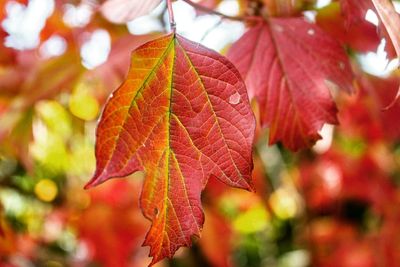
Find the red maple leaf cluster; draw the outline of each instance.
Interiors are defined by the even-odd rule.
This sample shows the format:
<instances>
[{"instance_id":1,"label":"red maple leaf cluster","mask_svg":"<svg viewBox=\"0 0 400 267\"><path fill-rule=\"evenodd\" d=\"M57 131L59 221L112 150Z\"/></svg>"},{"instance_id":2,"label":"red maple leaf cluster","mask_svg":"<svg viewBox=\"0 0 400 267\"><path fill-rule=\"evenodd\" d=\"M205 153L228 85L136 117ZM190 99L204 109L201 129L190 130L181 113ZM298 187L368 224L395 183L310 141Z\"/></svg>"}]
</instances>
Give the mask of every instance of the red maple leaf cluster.
<instances>
[{"instance_id":1,"label":"red maple leaf cluster","mask_svg":"<svg viewBox=\"0 0 400 267\"><path fill-rule=\"evenodd\" d=\"M314 266L397 266L399 235L395 228L400 216L398 208L399 192L395 180L398 168L396 146L400 136L398 95L399 75L396 70L387 77L377 77L366 73L357 56L377 50L384 38L388 61L400 57L400 17L390 0L339 0L318 9L314 0L237 0L238 15L228 15L216 8L224 4L224 0L181 1L195 7L197 17L210 13L220 17L221 21L241 21L246 27L245 33L227 48L226 57L198 43L188 40L180 31L174 20L172 1L146 0L68 1L57 1L39 33L38 47L22 51L5 42L11 33L0 27L0 158L5 158L8 167L0 170L0 184L55 205L47 218L75 231L77 253L72 261L77 264L91 260L109 266L131 266L145 264L138 248L142 244L150 247L151 265L165 258L172 258L181 246L193 246L193 239L204 235L198 243L211 265L233 266L234 238L277 226L302 214L307 217L306 234L297 237L307 241ZM0 220L1 232L0 252L6 255L5 262L18 251L34 262L41 263L34 255L39 243L48 244L56 239L13 233L8 219ZM91 33L100 29L107 32L111 45L108 61L93 68L82 66L82 51ZM127 22L152 12L162 2L166 5L157 17L169 32L165 34L153 33L140 36L130 35L125 26ZM86 188L97 186L112 178L127 176L138 171L144 171L143 186L125 181L115 181L85 193L80 186L94 166L83 166L90 153L96 158L96 169ZM65 52L48 58L40 54L44 44L55 36L65 41ZM11 12L10 5L18 5L23 10L34 1L2 1L0 5L0 21L5 21ZM89 12L88 22L74 25L65 19L71 9ZM310 149L323 137L334 140L322 153ZM68 194L56 193L65 186L70 194L78 189L84 201L71 199ZM326 124L341 125L327 138L321 131ZM244 229L245 218L264 220ZM364 19L369 11L377 17L376 25ZM257 193L239 192L220 186L223 184ZM10 217L10 208L5 201L3 214ZM99 116L99 106L105 104L97 124L92 122ZM222 204L227 196L232 197L232 205ZM88 143L94 153L82 152ZM226 234L226 239L218 238L219 230ZM140 210L151 223L141 220ZM163 14L170 16L167 23L163 18ZM55 191L51 199L47 193Z\"/></svg>"}]
</instances>

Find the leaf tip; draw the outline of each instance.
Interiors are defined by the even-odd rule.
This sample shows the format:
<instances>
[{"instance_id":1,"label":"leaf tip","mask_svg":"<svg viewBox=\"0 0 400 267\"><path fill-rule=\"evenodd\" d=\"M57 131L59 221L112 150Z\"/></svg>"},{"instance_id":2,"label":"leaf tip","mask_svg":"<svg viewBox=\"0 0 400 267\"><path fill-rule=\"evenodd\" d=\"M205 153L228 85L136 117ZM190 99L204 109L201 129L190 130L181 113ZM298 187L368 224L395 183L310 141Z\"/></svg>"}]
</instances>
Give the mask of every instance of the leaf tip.
<instances>
[{"instance_id":1,"label":"leaf tip","mask_svg":"<svg viewBox=\"0 0 400 267\"><path fill-rule=\"evenodd\" d=\"M252 193L256 193L256 189L253 183L250 183L248 188L245 190L247 190Z\"/></svg>"},{"instance_id":2,"label":"leaf tip","mask_svg":"<svg viewBox=\"0 0 400 267\"><path fill-rule=\"evenodd\" d=\"M246 186L245 186L241 188L250 192L255 193L256 191L256 189L254 184L252 178L248 178L250 179L246 179Z\"/></svg>"},{"instance_id":3,"label":"leaf tip","mask_svg":"<svg viewBox=\"0 0 400 267\"><path fill-rule=\"evenodd\" d=\"M89 181L89 182L86 183L84 187L84 190L87 190L92 188L102 183L103 182L100 178L99 180L99 176L95 174Z\"/></svg>"},{"instance_id":4,"label":"leaf tip","mask_svg":"<svg viewBox=\"0 0 400 267\"><path fill-rule=\"evenodd\" d=\"M92 178L88 183L85 184L84 189L85 190L87 190L94 187L95 186L96 186L95 182Z\"/></svg>"}]
</instances>

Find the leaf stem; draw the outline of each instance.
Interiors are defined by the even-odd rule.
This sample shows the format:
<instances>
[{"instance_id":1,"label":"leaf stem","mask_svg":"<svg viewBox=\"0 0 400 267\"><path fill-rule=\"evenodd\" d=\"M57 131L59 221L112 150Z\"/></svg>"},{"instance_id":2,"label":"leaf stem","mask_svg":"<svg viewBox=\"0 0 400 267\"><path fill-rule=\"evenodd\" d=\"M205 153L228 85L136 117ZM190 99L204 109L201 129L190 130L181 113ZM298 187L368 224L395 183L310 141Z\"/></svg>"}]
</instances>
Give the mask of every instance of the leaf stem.
<instances>
[{"instance_id":1,"label":"leaf stem","mask_svg":"<svg viewBox=\"0 0 400 267\"><path fill-rule=\"evenodd\" d=\"M167 2L167 10L168 8L169 20L171 29L175 34L176 28L176 24L174 18L173 10L172 5L172 0L166 0Z\"/></svg>"},{"instance_id":2,"label":"leaf stem","mask_svg":"<svg viewBox=\"0 0 400 267\"><path fill-rule=\"evenodd\" d=\"M254 19L253 17L243 16L232 16L224 14L220 12L206 7L197 3L195 3L190 0L182 0L193 7L198 10L208 13L214 14L226 19L234 20L239 21L253 20Z\"/></svg>"}]
</instances>

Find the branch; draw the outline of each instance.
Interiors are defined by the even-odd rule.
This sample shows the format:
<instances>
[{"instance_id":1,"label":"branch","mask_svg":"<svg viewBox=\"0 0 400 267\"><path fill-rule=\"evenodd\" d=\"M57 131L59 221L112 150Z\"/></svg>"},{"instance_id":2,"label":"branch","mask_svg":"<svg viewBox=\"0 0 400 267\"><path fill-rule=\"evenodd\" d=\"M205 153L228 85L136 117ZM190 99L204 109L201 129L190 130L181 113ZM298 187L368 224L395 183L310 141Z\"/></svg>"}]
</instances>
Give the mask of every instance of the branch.
<instances>
[{"instance_id":1,"label":"branch","mask_svg":"<svg viewBox=\"0 0 400 267\"><path fill-rule=\"evenodd\" d=\"M220 25L222 24L223 20L224 19L220 18L219 19L216 24L207 30L202 37L200 41L200 44L203 40L204 42L204 40L207 36L209 34Z\"/></svg>"},{"instance_id":2,"label":"branch","mask_svg":"<svg viewBox=\"0 0 400 267\"><path fill-rule=\"evenodd\" d=\"M169 17L170 26L172 31L175 33L176 27L175 18L174 20L174 15L173 11L172 4L171 0L166 0L167 4L167 8Z\"/></svg>"},{"instance_id":3,"label":"branch","mask_svg":"<svg viewBox=\"0 0 400 267\"><path fill-rule=\"evenodd\" d=\"M253 20L255 18L244 16L230 16L217 11L206 7L202 5L195 3L190 0L182 0L193 7L198 10L202 11L206 13L214 14L226 19L234 20L239 21Z\"/></svg>"}]
</instances>

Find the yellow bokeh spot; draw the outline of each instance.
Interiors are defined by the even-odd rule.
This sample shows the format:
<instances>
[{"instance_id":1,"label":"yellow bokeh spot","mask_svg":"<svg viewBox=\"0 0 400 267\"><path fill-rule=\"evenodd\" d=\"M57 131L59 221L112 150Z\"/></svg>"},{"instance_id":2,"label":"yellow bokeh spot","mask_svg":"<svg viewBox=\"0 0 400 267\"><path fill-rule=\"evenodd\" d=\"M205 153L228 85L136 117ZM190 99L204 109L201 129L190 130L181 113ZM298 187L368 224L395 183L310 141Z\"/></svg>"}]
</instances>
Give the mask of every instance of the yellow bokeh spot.
<instances>
[{"instance_id":1,"label":"yellow bokeh spot","mask_svg":"<svg viewBox=\"0 0 400 267\"><path fill-rule=\"evenodd\" d=\"M69 107L72 114L79 118L87 121L94 120L97 116L99 112L99 104L96 98L94 97L88 92L84 90L80 92L77 88L71 96L69 102Z\"/></svg>"},{"instance_id":2,"label":"yellow bokeh spot","mask_svg":"<svg viewBox=\"0 0 400 267\"><path fill-rule=\"evenodd\" d=\"M270 196L269 202L271 206L272 209L278 218L283 219L283 220L288 219L295 217L298 212L299 207L296 199L294 195L288 190L281 188L277 190Z\"/></svg>"},{"instance_id":3,"label":"yellow bokeh spot","mask_svg":"<svg viewBox=\"0 0 400 267\"><path fill-rule=\"evenodd\" d=\"M64 139L68 138L72 132L72 127L70 115L63 105L56 101L52 101L41 101L38 103L36 105L37 114L41 120L46 126L48 130L61 137Z\"/></svg>"},{"instance_id":4,"label":"yellow bokeh spot","mask_svg":"<svg viewBox=\"0 0 400 267\"><path fill-rule=\"evenodd\" d=\"M35 186L34 191L37 197L41 200L46 202L50 202L54 200L58 193L58 189L56 184L54 181L47 179L41 179Z\"/></svg>"},{"instance_id":5,"label":"yellow bokeh spot","mask_svg":"<svg viewBox=\"0 0 400 267\"><path fill-rule=\"evenodd\" d=\"M247 211L240 213L238 217L233 221L233 225L234 229L240 233L245 234L249 234L265 230L269 223L270 217L264 207L260 205L256 205L256 206Z\"/></svg>"}]
</instances>

